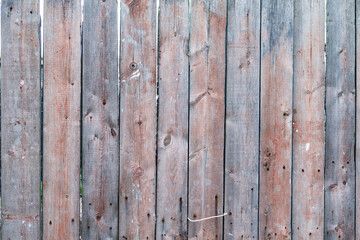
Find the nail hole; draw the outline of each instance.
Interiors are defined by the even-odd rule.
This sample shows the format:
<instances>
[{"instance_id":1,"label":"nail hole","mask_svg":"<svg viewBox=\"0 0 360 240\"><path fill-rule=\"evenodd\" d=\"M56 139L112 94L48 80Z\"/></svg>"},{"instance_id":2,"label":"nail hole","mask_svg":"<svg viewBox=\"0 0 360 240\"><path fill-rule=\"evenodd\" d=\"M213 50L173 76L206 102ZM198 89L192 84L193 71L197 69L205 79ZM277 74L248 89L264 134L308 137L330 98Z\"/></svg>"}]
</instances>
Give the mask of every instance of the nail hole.
<instances>
[{"instance_id":1,"label":"nail hole","mask_svg":"<svg viewBox=\"0 0 360 240\"><path fill-rule=\"evenodd\" d=\"M136 70L137 68L138 67L136 62L134 62L130 63L130 66L129 66L131 70Z\"/></svg>"},{"instance_id":2,"label":"nail hole","mask_svg":"<svg viewBox=\"0 0 360 240\"><path fill-rule=\"evenodd\" d=\"M49 221L49 225L52 225L52 221Z\"/></svg>"}]
</instances>

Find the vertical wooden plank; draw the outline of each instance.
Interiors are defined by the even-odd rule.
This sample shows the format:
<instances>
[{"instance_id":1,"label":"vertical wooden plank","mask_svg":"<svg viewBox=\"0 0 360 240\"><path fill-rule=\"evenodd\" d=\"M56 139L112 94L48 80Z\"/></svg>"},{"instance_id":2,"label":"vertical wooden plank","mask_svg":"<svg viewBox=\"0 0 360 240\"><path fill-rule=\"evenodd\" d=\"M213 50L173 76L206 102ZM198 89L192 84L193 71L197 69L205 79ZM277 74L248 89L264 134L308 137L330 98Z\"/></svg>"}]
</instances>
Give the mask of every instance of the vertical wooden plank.
<instances>
[{"instance_id":1,"label":"vertical wooden plank","mask_svg":"<svg viewBox=\"0 0 360 240\"><path fill-rule=\"evenodd\" d=\"M355 208L356 218L355 226L357 226L355 239L360 239L360 227L359 229L360 223L360 163L356 162L360 155L360 120L359 122L360 116L360 97L356 95L356 149L355 156L356 174L355 172L356 180L356 185L355 194L356 204ZM356 57L356 74L356 90L358 95L360 87L360 0L356 0L355 5L356 3L356 14L355 12L356 20Z\"/></svg>"},{"instance_id":2,"label":"vertical wooden plank","mask_svg":"<svg viewBox=\"0 0 360 240\"><path fill-rule=\"evenodd\" d=\"M260 153L261 161L260 170L259 235L259 239L290 239L291 227L291 190L292 120L293 45L293 1L269 0L263 0L262 5L261 61L261 114Z\"/></svg>"},{"instance_id":3,"label":"vertical wooden plank","mask_svg":"<svg viewBox=\"0 0 360 240\"><path fill-rule=\"evenodd\" d=\"M80 0L45 0L44 41L44 104L43 149L44 153L43 174L43 233L44 239L79 239L79 198L80 154L80 113L81 63L80 39L81 11Z\"/></svg>"},{"instance_id":4,"label":"vertical wooden plank","mask_svg":"<svg viewBox=\"0 0 360 240\"><path fill-rule=\"evenodd\" d=\"M2 223L2 239L40 239L40 137L40 51L40 23L39 0L19 1L2 0L1 4L2 26L2 42L1 113L1 151L2 179L1 183Z\"/></svg>"},{"instance_id":5,"label":"vertical wooden plank","mask_svg":"<svg viewBox=\"0 0 360 240\"><path fill-rule=\"evenodd\" d=\"M225 202L225 209L229 214L225 218L224 239L258 239L258 177L259 147L259 139L260 81L260 0L252 1L242 0L240 1L229 1L228 10L227 51L226 129L226 141Z\"/></svg>"},{"instance_id":6,"label":"vertical wooden plank","mask_svg":"<svg viewBox=\"0 0 360 240\"><path fill-rule=\"evenodd\" d=\"M227 5L225 0L196 0L191 2L191 22L190 45L190 112L189 151L189 217L196 219L222 214L223 212L223 187L224 125L225 103L224 95L225 87L225 52L226 30L226 11ZM222 218L216 218L210 220L193 223L189 222L189 238L210 239L222 239L223 222Z\"/></svg>"},{"instance_id":7,"label":"vertical wooden plank","mask_svg":"<svg viewBox=\"0 0 360 240\"><path fill-rule=\"evenodd\" d=\"M119 168L119 113L118 90L118 45L117 0L108 0L106 1L84 1L83 43L83 71L82 90L83 94L82 137L82 148L83 198L82 239L118 239L118 212Z\"/></svg>"},{"instance_id":8,"label":"vertical wooden plank","mask_svg":"<svg viewBox=\"0 0 360 240\"><path fill-rule=\"evenodd\" d=\"M326 82L326 129L325 192L325 238L330 240L333 239L355 239L355 164L354 154L355 136L355 0L349 1L333 0L335 1L327 1L327 44L326 49L327 53Z\"/></svg>"},{"instance_id":9,"label":"vertical wooden plank","mask_svg":"<svg viewBox=\"0 0 360 240\"><path fill-rule=\"evenodd\" d=\"M325 0L302 0L300 1L295 1L294 36L294 63L293 134L293 198L292 211L293 221L292 226L294 239L324 239L324 222L323 218L324 206L324 189L325 128L325 113L324 109L325 95L325 61L324 57L325 35Z\"/></svg>"},{"instance_id":10,"label":"vertical wooden plank","mask_svg":"<svg viewBox=\"0 0 360 240\"><path fill-rule=\"evenodd\" d=\"M159 8L159 57L158 61L159 81L159 103L158 126L158 137L157 204L157 224L156 235L158 239L184 239L187 235L187 178L188 156L188 79L189 65L188 54L189 32L189 20L188 1L184 0L161 0Z\"/></svg>"},{"instance_id":11,"label":"vertical wooden plank","mask_svg":"<svg viewBox=\"0 0 360 240\"><path fill-rule=\"evenodd\" d=\"M121 0L121 17L120 21L121 33L121 71L120 136L120 207L119 211L120 221L120 239L155 239L155 195L156 187L155 183L156 167L156 132L157 116L156 96L157 92L156 79L156 4L156 0L147 1L127 0Z\"/></svg>"}]
</instances>

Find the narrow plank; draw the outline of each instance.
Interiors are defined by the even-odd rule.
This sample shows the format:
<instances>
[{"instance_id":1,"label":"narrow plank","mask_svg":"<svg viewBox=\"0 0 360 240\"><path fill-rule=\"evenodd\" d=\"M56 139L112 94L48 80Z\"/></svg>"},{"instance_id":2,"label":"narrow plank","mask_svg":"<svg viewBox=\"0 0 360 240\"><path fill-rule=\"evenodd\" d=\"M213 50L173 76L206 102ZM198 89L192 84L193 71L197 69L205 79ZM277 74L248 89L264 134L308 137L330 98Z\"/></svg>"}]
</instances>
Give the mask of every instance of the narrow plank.
<instances>
[{"instance_id":1,"label":"narrow plank","mask_svg":"<svg viewBox=\"0 0 360 240\"><path fill-rule=\"evenodd\" d=\"M325 137L326 143L325 168L325 238L330 240L333 239L355 239L355 160L354 156L355 134L355 26L355 1L345 1L335 0L327 2L327 43L326 50L327 54L326 83L326 133Z\"/></svg>"},{"instance_id":2,"label":"narrow plank","mask_svg":"<svg viewBox=\"0 0 360 240\"><path fill-rule=\"evenodd\" d=\"M82 90L83 94L82 131L82 154L83 198L82 239L118 239L118 212L119 168L119 112L118 89L118 25L117 0L108 0L106 1L84 1L83 41L83 71Z\"/></svg>"},{"instance_id":3,"label":"narrow plank","mask_svg":"<svg viewBox=\"0 0 360 240\"><path fill-rule=\"evenodd\" d=\"M360 0L356 0L356 14L355 12L356 20L356 57L356 85L357 93L360 88L360 31ZM356 174L355 172L356 180L356 185L355 194L356 204L355 208L356 218L355 226L356 226L360 226L360 164L358 163L354 165L356 165ZM356 145L355 160L359 159L360 153L360 121L359 123L360 115L360 98L358 95L356 98ZM355 239L360 239L360 228L356 227L356 235Z\"/></svg>"},{"instance_id":4,"label":"narrow plank","mask_svg":"<svg viewBox=\"0 0 360 240\"><path fill-rule=\"evenodd\" d=\"M40 27L39 0L19 1L2 0L1 5L2 54L1 109L1 127L2 131L1 138L1 151L2 179L1 183L2 231L2 239L40 239L40 166L40 147L41 143L40 136L40 115Z\"/></svg>"},{"instance_id":5,"label":"narrow plank","mask_svg":"<svg viewBox=\"0 0 360 240\"><path fill-rule=\"evenodd\" d=\"M262 3L261 64L261 122L260 145L260 173L259 220L259 239L290 239L291 231L291 190L292 120L293 45L293 1L265 0Z\"/></svg>"},{"instance_id":6,"label":"narrow plank","mask_svg":"<svg viewBox=\"0 0 360 240\"><path fill-rule=\"evenodd\" d=\"M293 193L292 216L293 221L292 226L294 239L324 239L324 190L324 184L325 134L324 130L325 124L325 113L324 109L325 95L325 61L324 57L325 35L325 0L302 0L300 1L295 1L294 36L294 64L293 131Z\"/></svg>"},{"instance_id":7,"label":"narrow plank","mask_svg":"<svg viewBox=\"0 0 360 240\"><path fill-rule=\"evenodd\" d=\"M227 53L227 76L226 105L226 148L225 193L225 210L230 214L225 217L224 236L225 239L258 239L258 169L259 155L260 87L260 0L252 1L242 0L240 1L230 1L228 7Z\"/></svg>"},{"instance_id":8,"label":"narrow plank","mask_svg":"<svg viewBox=\"0 0 360 240\"><path fill-rule=\"evenodd\" d=\"M157 224L156 235L158 239L184 239L187 235L187 178L188 156L188 82L189 63L188 54L189 32L189 20L188 1L184 0L169 0L167 1L160 1L159 10L159 57L158 61L159 81L159 99L158 132L157 199Z\"/></svg>"},{"instance_id":9,"label":"narrow plank","mask_svg":"<svg viewBox=\"0 0 360 240\"><path fill-rule=\"evenodd\" d=\"M62 1L52 0L46 0L44 8L45 12L44 21L44 99L43 156L43 239L79 239L79 201L80 151L80 117L81 59L81 46L80 37L81 11L80 0L66 0Z\"/></svg>"},{"instance_id":10,"label":"narrow plank","mask_svg":"<svg viewBox=\"0 0 360 240\"><path fill-rule=\"evenodd\" d=\"M147 1L127 0L121 0L120 24L121 38L121 61L120 66L121 70L120 133L120 195L119 199L120 203L119 212L120 220L119 237L125 239L155 239L155 195L156 187L155 183L156 167L156 134L157 116L156 96L157 92L156 77L156 0Z\"/></svg>"},{"instance_id":11,"label":"narrow plank","mask_svg":"<svg viewBox=\"0 0 360 240\"><path fill-rule=\"evenodd\" d=\"M225 100L224 96L225 88L225 58L226 26L226 11L227 5L225 0L197 0L191 2L190 64L190 101L189 162L189 217L196 219L222 214L223 212L223 185L224 128ZM189 239L199 238L200 239L222 239L223 221L221 217L209 220L195 223L189 223Z\"/></svg>"}]
</instances>

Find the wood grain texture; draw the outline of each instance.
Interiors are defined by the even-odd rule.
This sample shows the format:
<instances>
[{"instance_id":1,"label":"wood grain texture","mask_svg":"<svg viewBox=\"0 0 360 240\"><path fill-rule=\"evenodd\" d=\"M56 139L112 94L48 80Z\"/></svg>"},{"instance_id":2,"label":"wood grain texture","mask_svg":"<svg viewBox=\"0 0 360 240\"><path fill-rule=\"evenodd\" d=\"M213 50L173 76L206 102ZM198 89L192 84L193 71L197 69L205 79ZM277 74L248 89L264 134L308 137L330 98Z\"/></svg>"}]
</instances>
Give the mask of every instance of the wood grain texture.
<instances>
[{"instance_id":1,"label":"wood grain texture","mask_svg":"<svg viewBox=\"0 0 360 240\"><path fill-rule=\"evenodd\" d=\"M83 198L82 239L118 239L118 213L119 169L119 109L118 86L118 11L118 5L116 0L109 0L105 1L84 1L83 39L83 74L82 87L83 97L82 134L82 148Z\"/></svg>"},{"instance_id":2,"label":"wood grain texture","mask_svg":"<svg viewBox=\"0 0 360 240\"><path fill-rule=\"evenodd\" d=\"M156 0L149 1L121 0L121 17L120 21L121 37L121 61L120 66L121 70L120 137L120 205L119 209L120 223L120 239L155 239L155 194L156 188L155 184L156 166L156 135L157 115L156 96L157 92L156 79L156 20Z\"/></svg>"},{"instance_id":3,"label":"wood grain texture","mask_svg":"<svg viewBox=\"0 0 360 240\"><path fill-rule=\"evenodd\" d=\"M187 235L187 178L188 156L188 105L189 63L188 54L189 32L189 19L188 2L184 0L171 0L165 1L161 0L159 8L159 58L158 62L159 80L159 103L158 126L158 151L157 180L157 216L156 233L157 239L185 239Z\"/></svg>"},{"instance_id":4,"label":"wood grain texture","mask_svg":"<svg viewBox=\"0 0 360 240\"><path fill-rule=\"evenodd\" d=\"M45 12L44 20L44 111L43 144L44 157L43 170L43 239L79 239L79 202L80 152L80 117L81 59L80 30L81 20L81 13L80 0L46 0L44 8Z\"/></svg>"},{"instance_id":5,"label":"wood grain texture","mask_svg":"<svg viewBox=\"0 0 360 240\"><path fill-rule=\"evenodd\" d=\"M327 53L326 84L326 149L325 172L325 238L330 240L333 239L355 239L355 161L354 157L355 133L355 25L355 1L344 1L336 0L327 2L327 44L326 49Z\"/></svg>"},{"instance_id":6,"label":"wood grain texture","mask_svg":"<svg viewBox=\"0 0 360 240\"><path fill-rule=\"evenodd\" d=\"M260 157L261 157L260 168L259 225L259 239L290 239L291 231L291 189L292 121L293 45L293 1L269 0L263 0L262 5L261 61L261 112Z\"/></svg>"},{"instance_id":7,"label":"wood grain texture","mask_svg":"<svg viewBox=\"0 0 360 240\"><path fill-rule=\"evenodd\" d=\"M40 27L39 0L19 1L2 0L1 5L2 54L1 99L1 154L2 176L1 197L2 219L2 239L40 239L40 166L40 133L41 129L40 123Z\"/></svg>"},{"instance_id":8,"label":"wood grain texture","mask_svg":"<svg viewBox=\"0 0 360 240\"><path fill-rule=\"evenodd\" d=\"M225 157L226 161L225 180L225 211L229 213L225 218L224 239L258 239L258 173L259 151L260 89L260 0L254 1L240 0L242 1L229 1L228 10L227 51L227 79L226 102L226 153Z\"/></svg>"},{"instance_id":9,"label":"wood grain texture","mask_svg":"<svg viewBox=\"0 0 360 240\"><path fill-rule=\"evenodd\" d=\"M359 229L360 223L360 164L356 162L360 155L360 120L359 122L360 116L360 99L359 95L360 83L360 0L356 0L356 14L355 12L356 20L356 76L356 89L357 93L356 100L356 150L355 154L356 176L356 197L355 195L356 203L355 209L356 215L356 220L355 225L358 226L355 231L356 231L355 239L360 239L360 227Z\"/></svg>"},{"instance_id":10,"label":"wood grain texture","mask_svg":"<svg viewBox=\"0 0 360 240\"><path fill-rule=\"evenodd\" d=\"M224 95L225 89L225 61L226 23L226 11L227 5L225 0L206 0L204 1L196 0L191 2L190 63L190 109L189 154L189 217L196 219L222 214L223 212L223 186L224 127L225 101ZM195 223L189 223L189 239L222 239L223 221L221 217L209 220Z\"/></svg>"},{"instance_id":11,"label":"wood grain texture","mask_svg":"<svg viewBox=\"0 0 360 240\"><path fill-rule=\"evenodd\" d=\"M309 239L324 239L324 221L323 217L324 207L324 185L325 131L325 113L324 109L325 95L325 47L325 1L321 0L303 0L299 1L295 1L294 36L294 67L293 140L293 190L292 219L293 238L306 240Z\"/></svg>"}]
</instances>

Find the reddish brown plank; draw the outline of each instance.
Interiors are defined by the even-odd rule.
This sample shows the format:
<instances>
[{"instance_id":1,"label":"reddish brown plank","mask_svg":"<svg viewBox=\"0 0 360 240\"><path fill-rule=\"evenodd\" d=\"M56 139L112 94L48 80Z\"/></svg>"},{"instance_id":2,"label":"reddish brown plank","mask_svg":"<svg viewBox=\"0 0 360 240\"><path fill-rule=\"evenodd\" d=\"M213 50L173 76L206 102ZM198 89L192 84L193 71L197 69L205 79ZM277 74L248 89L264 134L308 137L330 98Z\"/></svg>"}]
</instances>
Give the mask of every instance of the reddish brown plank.
<instances>
[{"instance_id":1,"label":"reddish brown plank","mask_svg":"<svg viewBox=\"0 0 360 240\"><path fill-rule=\"evenodd\" d=\"M155 202L156 144L156 92L157 88L156 83L156 1L121 0L120 29L121 33L120 66L121 70L120 137L120 202L119 212L120 220L119 234L120 239L154 239L155 231Z\"/></svg>"},{"instance_id":2,"label":"reddish brown plank","mask_svg":"<svg viewBox=\"0 0 360 240\"><path fill-rule=\"evenodd\" d=\"M187 234L187 187L188 141L188 66L189 62L188 57L189 27L188 1L182 0L170 0L168 1L160 1L159 12L159 57L158 64L159 78L159 103L158 126L158 146L157 185L157 225L156 234L158 239L184 239Z\"/></svg>"},{"instance_id":3,"label":"reddish brown plank","mask_svg":"<svg viewBox=\"0 0 360 240\"><path fill-rule=\"evenodd\" d=\"M223 214L223 190L224 123L225 101L224 97L225 87L225 64L226 20L226 1L222 0L206 0L204 1L196 0L191 2L190 64L190 117L189 146L189 217L194 219L205 218L211 216ZM189 222L189 238L209 239L222 239L222 234L223 222L222 218L216 218L210 220L193 223Z\"/></svg>"},{"instance_id":4,"label":"reddish brown plank","mask_svg":"<svg viewBox=\"0 0 360 240\"><path fill-rule=\"evenodd\" d=\"M253 1L243 0L238 1L229 1L228 6L227 51L227 78L226 101L226 144L225 148L226 152L225 175L225 210L230 214L225 217L224 230L224 239L258 239L258 178L259 150L260 90L260 0Z\"/></svg>"},{"instance_id":5,"label":"reddish brown plank","mask_svg":"<svg viewBox=\"0 0 360 240\"><path fill-rule=\"evenodd\" d=\"M40 124L40 30L39 0L19 1L2 0L1 5L2 54L1 99L1 177L2 239L40 239L40 210L41 206L40 197L40 133L41 129Z\"/></svg>"},{"instance_id":6,"label":"reddish brown plank","mask_svg":"<svg viewBox=\"0 0 360 240\"><path fill-rule=\"evenodd\" d=\"M355 159L354 155L355 151L355 104L356 100L355 89L355 1L349 1L333 0L326 3L327 12L326 25L327 31L326 38L326 131L325 140L326 144L325 163L325 217L324 221L325 233L324 238L329 240L340 239L355 239Z\"/></svg>"},{"instance_id":7,"label":"reddish brown plank","mask_svg":"<svg viewBox=\"0 0 360 240\"><path fill-rule=\"evenodd\" d=\"M44 158L43 169L43 233L44 239L79 239L79 196L80 156L80 98L81 76L81 53L80 36L81 14L80 0L69 0L63 1L45 0L44 43L44 110L43 143Z\"/></svg>"},{"instance_id":8,"label":"reddish brown plank","mask_svg":"<svg viewBox=\"0 0 360 240\"><path fill-rule=\"evenodd\" d=\"M117 10L118 5L116 0L108 0L106 1L84 1L83 43L83 86L82 90L83 94L82 145L82 156L83 198L82 239L118 239L118 212L119 168L119 112L118 89L118 14Z\"/></svg>"},{"instance_id":9,"label":"reddish brown plank","mask_svg":"<svg viewBox=\"0 0 360 240\"><path fill-rule=\"evenodd\" d=\"M325 134L324 130L325 124L325 113L324 109L325 95L325 61L324 57L325 33L325 1L321 0L303 0L299 1L295 1L294 36L294 97L293 110L294 114L293 119L293 196L292 213L293 239L324 239L324 217L323 213L324 209L324 182Z\"/></svg>"},{"instance_id":10,"label":"reddish brown plank","mask_svg":"<svg viewBox=\"0 0 360 240\"><path fill-rule=\"evenodd\" d=\"M262 22L261 45L261 109L260 158L260 179L259 214L259 239L290 239L291 231L291 161L292 149L291 145L292 133L292 109L293 55L293 1L265 0L262 3Z\"/></svg>"}]
</instances>

